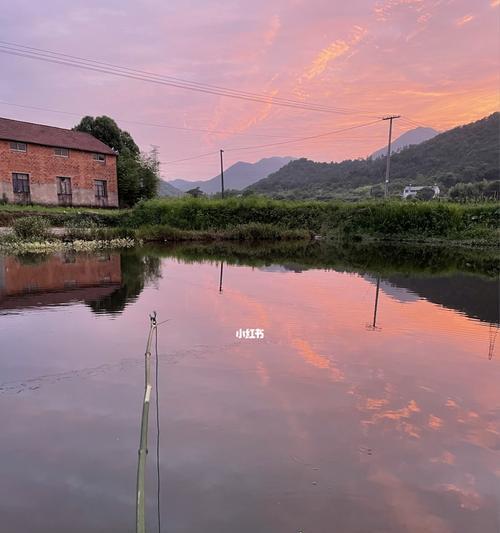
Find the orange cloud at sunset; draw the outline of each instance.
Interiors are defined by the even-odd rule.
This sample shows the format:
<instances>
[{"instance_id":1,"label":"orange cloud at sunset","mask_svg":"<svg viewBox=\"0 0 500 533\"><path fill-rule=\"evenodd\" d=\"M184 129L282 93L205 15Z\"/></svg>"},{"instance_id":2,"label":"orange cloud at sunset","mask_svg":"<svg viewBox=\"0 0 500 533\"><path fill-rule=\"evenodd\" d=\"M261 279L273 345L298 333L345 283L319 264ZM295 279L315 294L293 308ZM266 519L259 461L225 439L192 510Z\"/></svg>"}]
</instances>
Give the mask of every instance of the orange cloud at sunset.
<instances>
[{"instance_id":1,"label":"orange cloud at sunset","mask_svg":"<svg viewBox=\"0 0 500 533\"><path fill-rule=\"evenodd\" d=\"M472 15L465 15L465 16L456 21L457 26L461 27L462 26L472 21L475 17Z\"/></svg>"},{"instance_id":2,"label":"orange cloud at sunset","mask_svg":"<svg viewBox=\"0 0 500 533\"><path fill-rule=\"evenodd\" d=\"M359 124L392 112L422 124L441 131L485 116L499 109L498 24L491 11L500 4L494 0L468 1L442 2L438 0L354 0L350 2L255 0L250 10L244 0L218 5L216 18L211 1L188 3L175 0L167 4L155 0L144 6L125 0L119 7L106 7L94 0L78 1L62 6L45 26L37 22L46 15L41 6L7 5L3 11L5 32L2 39L214 86L332 108L331 112L299 109L173 88L0 54L1 70L10 83L0 86L0 102L37 106L38 110L0 104L0 116L70 127L84 114L109 114L130 131L144 150L158 144L162 161L181 159L225 148L229 165L239 160L255 161L265 156L286 155L328 161L365 156L384 145L387 134L386 124L377 124L354 136L337 136L265 147L259 145L297 137L306 137ZM218 174L217 157L207 157L163 167L164 177L205 178ZM395 136L414 127L403 120L395 122ZM167 126L214 130L210 132L170 130ZM92 21L92 40L87 39L89 21Z\"/></svg>"}]
</instances>

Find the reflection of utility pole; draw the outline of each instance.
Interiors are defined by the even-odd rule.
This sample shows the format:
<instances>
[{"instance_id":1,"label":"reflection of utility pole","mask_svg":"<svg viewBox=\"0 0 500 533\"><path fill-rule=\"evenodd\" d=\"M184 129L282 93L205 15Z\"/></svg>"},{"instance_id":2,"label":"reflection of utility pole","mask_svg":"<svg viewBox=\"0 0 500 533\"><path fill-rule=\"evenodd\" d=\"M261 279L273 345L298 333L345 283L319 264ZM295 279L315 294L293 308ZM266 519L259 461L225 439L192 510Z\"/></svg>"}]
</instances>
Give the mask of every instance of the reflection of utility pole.
<instances>
[{"instance_id":1,"label":"reflection of utility pole","mask_svg":"<svg viewBox=\"0 0 500 533\"><path fill-rule=\"evenodd\" d=\"M376 292L374 308L373 320L372 324L368 325L367 328L374 331L374 330L381 329L376 326L378 307L379 294L380 284L380 275L377 279Z\"/></svg>"},{"instance_id":2,"label":"reflection of utility pole","mask_svg":"<svg viewBox=\"0 0 500 533\"><path fill-rule=\"evenodd\" d=\"M219 289L219 293L222 293L223 291L223 269L224 263L225 262L221 261L220 268L220 276Z\"/></svg>"},{"instance_id":3,"label":"reflection of utility pole","mask_svg":"<svg viewBox=\"0 0 500 533\"><path fill-rule=\"evenodd\" d=\"M489 345L488 360L492 360L494 352L496 338L500 324L495 324L497 325L490 324L489 333ZM494 332L493 328L495 328Z\"/></svg>"},{"instance_id":4,"label":"reflection of utility pole","mask_svg":"<svg viewBox=\"0 0 500 533\"><path fill-rule=\"evenodd\" d=\"M221 149L220 152L220 156L221 176L221 197L224 198L224 173L223 156L224 150Z\"/></svg>"},{"instance_id":5,"label":"reflection of utility pole","mask_svg":"<svg viewBox=\"0 0 500 533\"><path fill-rule=\"evenodd\" d=\"M145 475L147 451L148 429L149 409L152 386L151 381L151 348L154 334L157 328L156 313L150 316L150 329L148 337L145 355L145 384L141 423L140 443L138 461L136 495L136 533L146 533L145 522Z\"/></svg>"},{"instance_id":6,"label":"reflection of utility pole","mask_svg":"<svg viewBox=\"0 0 500 533\"><path fill-rule=\"evenodd\" d=\"M390 171L391 144L392 134L392 129L393 119L400 118L400 115L393 115L382 118L382 120L389 120L389 135L387 155L386 166L386 173L384 193L385 198L389 197L388 196L388 191Z\"/></svg>"}]
</instances>

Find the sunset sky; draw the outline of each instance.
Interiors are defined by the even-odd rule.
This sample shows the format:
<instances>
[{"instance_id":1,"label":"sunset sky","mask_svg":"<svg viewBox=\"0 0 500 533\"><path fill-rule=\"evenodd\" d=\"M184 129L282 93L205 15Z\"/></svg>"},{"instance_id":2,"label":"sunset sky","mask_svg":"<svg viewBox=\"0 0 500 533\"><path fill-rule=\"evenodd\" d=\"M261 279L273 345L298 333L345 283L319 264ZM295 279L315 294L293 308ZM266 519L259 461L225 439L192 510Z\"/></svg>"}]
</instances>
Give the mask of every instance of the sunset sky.
<instances>
[{"instance_id":1,"label":"sunset sky","mask_svg":"<svg viewBox=\"0 0 500 533\"><path fill-rule=\"evenodd\" d=\"M67 127L73 126L83 114L113 116L122 128L129 130L144 151L158 144L164 178L204 179L218 174L218 154L166 165L170 161L226 149L226 166L240 160L251 161L274 155L305 157L320 161L340 160L349 157L364 157L387 142L387 122L381 122L340 134L286 144L230 151L234 149L281 142L366 123L393 112L404 116L394 124L396 136L418 124L443 130L487 115L499 109L499 30L500 0L252 0L211 0L129 1L61 0L38 3L20 0L3 4L0 19L2 41L40 48L202 83L342 109L341 113L328 113L279 106L196 92L0 53L0 116ZM176 129L170 127L209 130L213 132Z\"/></svg>"}]
</instances>

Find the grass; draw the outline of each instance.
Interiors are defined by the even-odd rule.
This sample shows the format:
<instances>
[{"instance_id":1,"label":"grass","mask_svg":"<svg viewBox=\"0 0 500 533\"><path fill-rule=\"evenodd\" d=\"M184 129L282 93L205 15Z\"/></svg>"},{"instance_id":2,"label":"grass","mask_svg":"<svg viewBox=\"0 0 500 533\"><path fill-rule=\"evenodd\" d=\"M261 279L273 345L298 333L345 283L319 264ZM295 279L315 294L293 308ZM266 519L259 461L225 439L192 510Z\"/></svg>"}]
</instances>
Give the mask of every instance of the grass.
<instances>
[{"instance_id":1,"label":"grass","mask_svg":"<svg viewBox=\"0 0 500 533\"><path fill-rule=\"evenodd\" d=\"M52 206L3 204L0 207L0 226L10 226L16 219L25 217L38 216L46 218L51 226L63 226L70 221L85 218L93 220L98 223L109 226L117 226L117 222L127 210L90 208Z\"/></svg>"},{"instance_id":2,"label":"grass","mask_svg":"<svg viewBox=\"0 0 500 533\"><path fill-rule=\"evenodd\" d=\"M180 229L166 225L146 226L142 226L136 230L136 237L147 242L209 241L218 241L222 240L235 241L274 241L311 239L312 235L310 231L297 229L284 229L271 224L251 223L249 224L243 224L224 229L212 230L190 230Z\"/></svg>"},{"instance_id":3,"label":"grass","mask_svg":"<svg viewBox=\"0 0 500 533\"><path fill-rule=\"evenodd\" d=\"M2 218L32 215L47 216L52 225L67 225L75 221L86 220L101 228L116 228L114 232L127 231L145 240L171 241L192 240L277 240L302 239L311 234L319 234L333 240L375 240L418 242L461 242L467 245L496 245L500 237L498 227L500 209L497 203L467 204L434 201L424 202L385 201L377 200L353 203L337 201L296 201L274 200L262 197L233 197L225 199L213 199L184 197L172 199L163 198L140 202L131 210L104 210L72 208L24 206L0 206L0 226Z\"/></svg>"}]
</instances>

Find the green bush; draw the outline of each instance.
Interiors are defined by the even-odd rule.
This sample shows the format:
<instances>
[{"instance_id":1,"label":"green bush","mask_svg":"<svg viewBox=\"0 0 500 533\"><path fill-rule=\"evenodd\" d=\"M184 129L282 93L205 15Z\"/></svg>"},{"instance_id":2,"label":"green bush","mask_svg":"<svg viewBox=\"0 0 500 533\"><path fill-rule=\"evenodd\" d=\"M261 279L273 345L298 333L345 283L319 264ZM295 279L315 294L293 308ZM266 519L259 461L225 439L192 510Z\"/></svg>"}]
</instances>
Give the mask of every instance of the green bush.
<instances>
[{"instance_id":1,"label":"green bush","mask_svg":"<svg viewBox=\"0 0 500 533\"><path fill-rule=\"evenodd\" d=\"M74 218L70 219L66 222L64 226L66 231L66 237L71 240L78 239L87 239L92 238L95 231L97 230L98 226L97 222L91 218L87 217L83 217L81 218Z\"/></svg>"},{"instance_id":2,"label":"green bush","mask_svg":"<svg viewBox=\"0 0 500 533\"><path fill-rule=\"evenodd\" d=\"M14 221L12 225L15 236L21 239L30 240L41 240L46 239L49 235L49 223L45 218L36 216L29 216L27 217L19 218Z\"/></svg>"},{"instance_id":3,"label":"green bush","mask_svg":"<svg viewBox=\"0 0 500 533\"><path fill-rule=\"evenodd\" d=\"M133 228L161 226L168 227L171 234L173 230L219 232L223 231L237 233L239 238L255 238L256 233L265 239L276 228L276 236L286 230L299 230L322 234L335 233L353 237L367 235L385 238L447 238L460 239L464 232L478 226L493 229L497 227L500 210L495 203L471 204L460 204L433 201L405 202L396 200L386 201L368 201L353 203L334 201L281 201L258 197L239 197L222 200L201 198L157 199L141 203L122 216L122 224ZM243 235L240 226L245 226Z\"/></svg>"}]
</instances>

